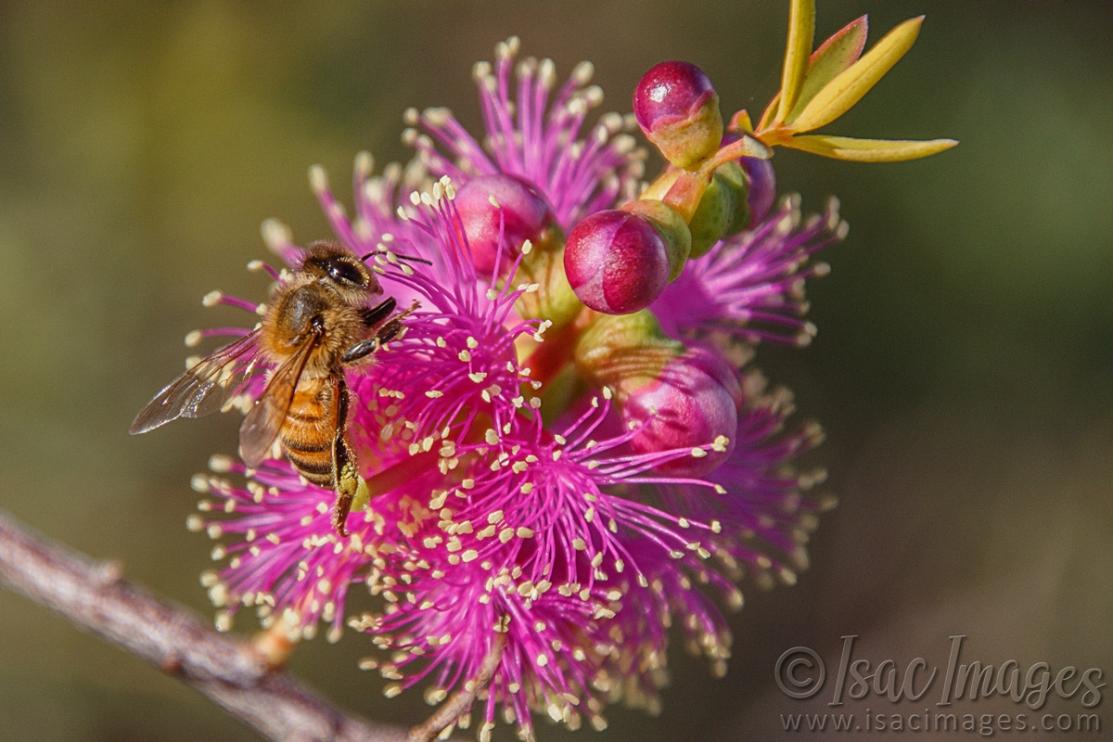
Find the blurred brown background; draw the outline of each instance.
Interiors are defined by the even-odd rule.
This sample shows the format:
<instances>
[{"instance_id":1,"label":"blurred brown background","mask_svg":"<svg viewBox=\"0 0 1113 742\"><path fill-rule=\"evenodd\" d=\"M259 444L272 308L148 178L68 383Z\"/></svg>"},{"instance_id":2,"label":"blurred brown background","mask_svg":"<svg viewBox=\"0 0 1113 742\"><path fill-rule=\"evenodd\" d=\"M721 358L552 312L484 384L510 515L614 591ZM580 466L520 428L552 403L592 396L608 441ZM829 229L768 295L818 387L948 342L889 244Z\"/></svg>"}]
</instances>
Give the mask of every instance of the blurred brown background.
<instances>
[{"instance_id":1,"label":"blurred brown background","mask_svg":"<svg viewBox=\"0 0 1113 742\"><path fill-rule=\"evenodd\" d=\"M803 192L806 208L837 192L852 227L848 241L828 254L834 273L811 290L819 336L808 352L765 348L760 365L796 391L800 409L824 422L830 438L818 455L843 503L823 524L813 544L813 567L795 588L748 594L729 676L713 681L699 664L677 652L675 680L660 720L614 710L607 739L765 739L778 737L778 714L808 707L785 699L772 682L773 660L792 644L809 645L833 662L842 633L858 633L863 656L944 660L948 633L968 633L968 659L1113 668L1113 503L1113 374L1113 191L1111 9L1109 2L824 0L818 4L821 36L868 10L875 37L910 15L929 14L918 47L861 106L831 129L850 134L906 137L955 136L961 147L925 162L886 166L833 163L786 151L776 158L782 187ZM0 506L83 551L124 560L130 576L207 613L197 575L207 564L208 543L182 526L195 501L187 482L211 452L233 447L234 422L217 418L131 440L124 431L137 408L181 366L181 335L216 318L198 299L215 286L259 296L264 284L241 267L264 251L257 229L262 218L279 215L304 241L327 233L305 181L305 166L318 161L346 183L353 153L367 147L383 162L402 157L400 113L409 105L448 104L469 124L478 121L469 67L508 34L521 34L527 53L554 57L562 71L589 57L613 107L624 110L639 73L665 57L691 59L709 71L726 106L760 108L776 88L786 4L731 0L712 2L505 2L334 2L294 7L247 2L86 3L8 2L0 4L0 305L3 341ZM0 592L0 735L8 740L249 739L250 733L181 686L20 598ZM385 702L379 679L354 668L365 642L351 635L336 647L317 641L294 657L294 670L337 701L368 716L407 724L425 711L418 696ZM542 740L569 737L541 722Z\"/></svg>"}]
</instances>

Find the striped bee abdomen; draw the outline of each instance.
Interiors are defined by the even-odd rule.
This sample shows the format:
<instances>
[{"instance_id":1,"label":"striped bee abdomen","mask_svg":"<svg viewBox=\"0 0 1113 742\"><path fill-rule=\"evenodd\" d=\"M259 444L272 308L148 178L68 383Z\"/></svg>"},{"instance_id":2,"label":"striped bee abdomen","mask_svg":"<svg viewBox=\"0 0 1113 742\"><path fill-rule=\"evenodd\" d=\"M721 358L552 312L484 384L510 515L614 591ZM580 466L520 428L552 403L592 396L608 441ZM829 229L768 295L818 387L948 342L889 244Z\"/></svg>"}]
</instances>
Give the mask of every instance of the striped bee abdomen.
<instances>
[{"instance_id":1,"label":"striped bee abdomen","mask_svg":"<svg viewBox=\"0 0 1113 742\"><path fill-rule=\"evenodd\" d=\"M327 379L303 379L296 391L282 428L281 435L282 446L290 463L309 481L320 486L332 487L334 483L333 460L333 446L338 423L335 396Z\"/></svg>"}]
</instances>

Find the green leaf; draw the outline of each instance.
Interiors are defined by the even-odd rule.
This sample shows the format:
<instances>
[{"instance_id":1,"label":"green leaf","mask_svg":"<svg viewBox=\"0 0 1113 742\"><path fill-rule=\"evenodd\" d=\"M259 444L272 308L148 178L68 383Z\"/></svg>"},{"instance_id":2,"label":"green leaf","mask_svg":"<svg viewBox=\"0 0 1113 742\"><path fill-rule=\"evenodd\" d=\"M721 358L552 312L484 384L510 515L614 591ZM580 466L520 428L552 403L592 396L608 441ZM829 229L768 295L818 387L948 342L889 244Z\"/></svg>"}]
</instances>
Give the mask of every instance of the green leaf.
<instances>
[{"instance_id":1,"label":"green leaf","mask_svg":"<svg viewBox=\"0 0 1113 742\"><path fill-rule=\"evenodd\" d=\"M811 55L798 100L786 121L791 123L794 117L800 113L809 101L833 79L859 59L863 51L868 33L868 17L863 15L845 26L826 40Z\"/></svg>"},{"instance_id":2,"label":"green leaf","mask_svg":"<svg viewBox=\"0 0 1113 742\"><path fill-rule=\"evenodd\" d=\"M795 104L803 84L814 37L815 15L815 0L791 0L789 22L778 111L774 121L778 123L784 120Z\"/></svg>"},{"instance_id":3,"label":"green leaf","mask_svg":"<svg viewBox=\"0 0 1113 742\"><path fill-rule=\"evenodd\" d=\"M837 119L857 104L904 55L914 44L923 20L921 16L909 20L899 25L877 43L869 52L831 80L805 107L793 122L793 129L799 132L815 130Z\"/></svg>"},{"instance_id":4,"label":"green leaf","mask_svg":"<svg viewBox=\"0 0 1113 742\"><path fill-rule=\"evenodd\" d=\"M846 161L879 163L913 160L933 155L956 146L958 142L952 139L939 139L926 141L865 139L824 135L805 135L794 137L783 143L784 147L807 152L834 159Z\"/></svg>"}]
</instances>

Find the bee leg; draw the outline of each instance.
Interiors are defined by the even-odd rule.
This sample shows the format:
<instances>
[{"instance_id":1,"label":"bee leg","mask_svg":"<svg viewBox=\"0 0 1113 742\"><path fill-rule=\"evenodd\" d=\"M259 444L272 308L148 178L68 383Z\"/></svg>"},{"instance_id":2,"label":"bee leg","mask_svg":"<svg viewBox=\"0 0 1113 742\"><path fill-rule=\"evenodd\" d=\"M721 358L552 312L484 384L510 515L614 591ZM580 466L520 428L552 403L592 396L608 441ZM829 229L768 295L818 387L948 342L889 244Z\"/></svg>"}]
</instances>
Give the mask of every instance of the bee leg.
<instances>
[{"instance_id":1,"label":"bee leg","mask_svg":"<svg viewBox=\"0 0 1113 742\"><path fill-rule=\"evenodd\" d=\"M378 350L384 344L398 335L402 329L401 321L396 318L386 323L377 333L374 337L359 342L350 347L341 357L342 362L349 363L359 360Z\"/></svg>"},{"instance_id":2,"label":"bee leg","mask_svg":"<svg viewBox=\"0 0 1113 742\"><path fill-rule=\"evenodd\" d=\"M346 521L363 482L359 474L354 455L346 439L346 429L349 398L346 385L341 375L337 384L338 404L337 429L335 433L333 445L333 459L334 487L337 497L333 515L333 525L337 533L343 537L347 536Z\"/></svg>"},{"instance_id":3,"label":"bee leg","mask_svg":"<svg viewBox=\"0 0 1113 742\"><path fill-rule=\"evenodd\" d=\"M364 358L374 352L379 348L380 344L378 337L374 337L369 339L358 342L346 350L341 357L341 361L346 364L354 362Z\"/></svg>"},{"instance_id":4,"label":"bee leg","mask_svg":"<svg viewBox=\"0 0 1113 742\"><path fill-rule=\"evenodd\" d=\"M362 309L361 312L365 326L369 329L373 328L379 324L393 312L396 306L396 300L392 297L388 297L374 307Z\"/></svg>"},{"instance_id":5,"label":"bee leg","mask_svg":"<svg viewBox=\"0 0 1113 742\"><path fill-rule=\"evenodd\" d=\"M346 522L361 483L351 450L343 436L339 431L334 441L335 488L337 496L333 516L333 525L339 536L347 536Z\"/></svg>"}]
</instances>

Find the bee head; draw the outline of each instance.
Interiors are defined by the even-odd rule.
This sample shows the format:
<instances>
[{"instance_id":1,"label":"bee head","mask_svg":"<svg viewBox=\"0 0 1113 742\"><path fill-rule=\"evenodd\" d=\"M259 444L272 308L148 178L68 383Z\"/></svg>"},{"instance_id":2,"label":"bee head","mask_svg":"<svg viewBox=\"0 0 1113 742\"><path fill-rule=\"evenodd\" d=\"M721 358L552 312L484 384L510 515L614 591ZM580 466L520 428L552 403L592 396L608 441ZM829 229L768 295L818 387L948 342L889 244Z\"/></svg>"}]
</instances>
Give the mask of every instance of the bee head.
<instances>
[{"instance_id":1,"label":"bee head","mask_svg":"<svg viewBox=\"0 0 1113 742\"><path fill-rule=\"evenodd\" d=\"M330 284L343 292L358 292L362 295L382 293L382 289L373 273L360 259L335 243L317 242L308 247L301 269L321 281Z\"/></svg>"}]
</instances>

